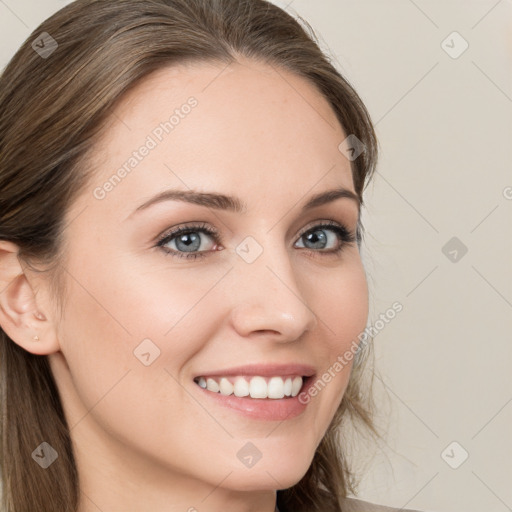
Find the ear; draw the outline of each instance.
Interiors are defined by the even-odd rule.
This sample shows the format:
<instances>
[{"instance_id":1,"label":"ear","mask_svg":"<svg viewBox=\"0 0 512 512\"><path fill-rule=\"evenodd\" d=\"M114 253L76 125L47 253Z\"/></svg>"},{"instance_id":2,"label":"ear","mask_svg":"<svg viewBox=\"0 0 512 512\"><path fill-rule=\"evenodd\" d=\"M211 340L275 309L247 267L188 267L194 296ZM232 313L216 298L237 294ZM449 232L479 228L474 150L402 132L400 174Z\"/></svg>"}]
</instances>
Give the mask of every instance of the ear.
<instances>
[{"instance_id":1,"label":"ear","mask_svg":"<svg viewBox=\"0 0 512 512\"><path fill-rule=\"evenodd\" d=\"M50 311L45 308L44 304L38 304L34 290L34 280L23 269L18 258L19 247L11 242L0 239L0 326L10 339L30 353L41 355L52 354L60 349L54 326L51 319Z\"/></svg>"}]
</instances>

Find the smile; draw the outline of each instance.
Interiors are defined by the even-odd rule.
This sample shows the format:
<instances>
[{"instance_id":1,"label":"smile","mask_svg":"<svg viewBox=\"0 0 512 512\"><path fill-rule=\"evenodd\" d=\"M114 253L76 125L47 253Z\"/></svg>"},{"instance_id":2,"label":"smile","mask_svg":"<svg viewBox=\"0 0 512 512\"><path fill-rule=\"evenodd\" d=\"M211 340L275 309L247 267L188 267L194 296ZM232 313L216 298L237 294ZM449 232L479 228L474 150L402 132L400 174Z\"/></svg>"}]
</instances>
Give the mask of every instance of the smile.
<instances>
[{"instance_id":1,"label":"smile","mask_svg":"<svg viewBox=\"0 0 512 512\"><path fill-rule=\"evenodd\" d=\"M214 377L201 376L194 379L194 382L204 389L226 396L233 395L237 397L248 397L256 399L281 399L287 397L294 397L298 395L303 385L304 380L302 376L288 376L284 377L278 376L265 377L256 375L251 377L247 376L225 377L218 376Z\"/></svg>"}]
</instances>

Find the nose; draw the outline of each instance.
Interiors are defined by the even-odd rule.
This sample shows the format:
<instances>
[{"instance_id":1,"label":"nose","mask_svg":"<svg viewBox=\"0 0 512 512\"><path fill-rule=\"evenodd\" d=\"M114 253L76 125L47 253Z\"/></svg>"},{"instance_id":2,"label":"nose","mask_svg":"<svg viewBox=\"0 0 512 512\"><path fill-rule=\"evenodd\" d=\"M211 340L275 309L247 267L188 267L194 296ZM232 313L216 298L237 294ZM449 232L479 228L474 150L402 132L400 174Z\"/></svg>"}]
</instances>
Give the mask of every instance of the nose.
<instances>
[{"instance_id":1,"label":"nose","mask_svg":"<svg viewBox=\"0 0 512 512\"><path fill-rule=\"evenodd\" d=\"M297 274L298 270L293 268L293 261L283 246L273 250L266 248L256 260L250 263L238 256L231 276L233 288L230 294L232 302L231 315L232 325L239 335L243 337L263 336L267 339L271 338L275 341L287 342L299 339L307 331L313 331L317 324L317 318L313 309L307 302L307 297L305 293L307 282Z\"/></svg>"}]
</instances>

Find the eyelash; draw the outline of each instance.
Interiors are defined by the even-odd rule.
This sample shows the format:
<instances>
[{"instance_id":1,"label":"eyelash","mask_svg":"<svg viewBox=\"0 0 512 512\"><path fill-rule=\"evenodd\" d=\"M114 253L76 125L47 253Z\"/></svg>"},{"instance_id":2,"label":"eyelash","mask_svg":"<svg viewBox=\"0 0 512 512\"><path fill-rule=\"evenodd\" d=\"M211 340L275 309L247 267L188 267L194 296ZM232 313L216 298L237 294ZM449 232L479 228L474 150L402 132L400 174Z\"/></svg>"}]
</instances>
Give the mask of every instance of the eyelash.
<instances>
[{"instance_id":1,"label":"eyelash","mask_svg":"<svg viewBox=\"0 0 512 512\"><path fill-rule=\"evenodd\" d=\"M186 234L193 232L202 232L213 238L216 243L222 245L222 239L219 232L203 223L194 225L180 227L168 232L158 239L156 246L162 248L165 254L175 257L181 258L192 259L202 258L215 251L199 251L187 253L165 248L164 245L170 242L179 235ZM327 251L323 250L305 249L304 250L311 253L320 253L329 256L336 256L344 249L345 245L357 242L357 237L345 225L329 220L306 230L299 237L299 239L310 233L326 228L336 233L341 240L340 246L336 249L332 249Z\"/></svg>"}]
</instances>

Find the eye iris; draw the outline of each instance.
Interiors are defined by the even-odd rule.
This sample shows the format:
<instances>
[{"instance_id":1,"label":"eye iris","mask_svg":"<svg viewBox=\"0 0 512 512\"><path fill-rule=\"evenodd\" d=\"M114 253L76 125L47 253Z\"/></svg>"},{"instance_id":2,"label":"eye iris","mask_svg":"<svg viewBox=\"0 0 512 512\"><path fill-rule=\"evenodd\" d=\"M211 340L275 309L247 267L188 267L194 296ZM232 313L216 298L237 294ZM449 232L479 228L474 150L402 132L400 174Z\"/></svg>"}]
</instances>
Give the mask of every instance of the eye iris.
<instances>
[{"instance_id":1,"label":"eye iris","mask_svg":"<svg viewBox=\"0 0 512 512\"><path fill-rule=\"evenodd\" d=\"M320 242L324 244L322 247L318 247L316 246L312 248L322 248L325 244L327 240L327 238L324 231L320 230L317 230L317 231L310 233L306 235L306 239L314 244L318 244L318 242ZM320 235L316 234L320 232Z\"/></svg>"},{"instance_id":2,"label":"eye iris","mask_svg":"<svg viewBox=\"0 0 512 512\"><path fill-rule=\"evenodd\" d=\"M193 233L187 233L179 236L176 240L176 245L179 250L183 249L188 252L193 252L198 250L200 246L200 238L197 234ZM185 244L184 247L180 247L180 244Z\"/></svg>"}]
</instances>

